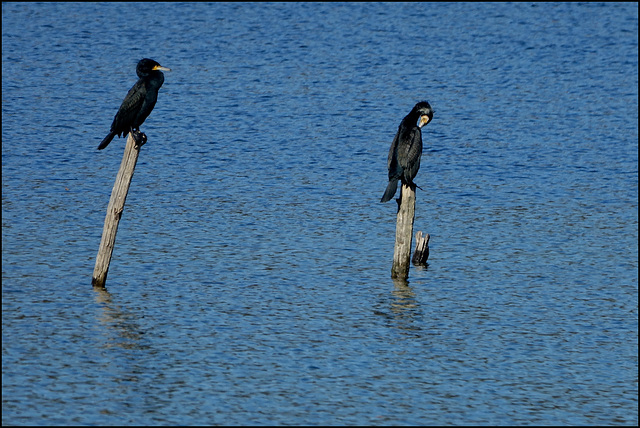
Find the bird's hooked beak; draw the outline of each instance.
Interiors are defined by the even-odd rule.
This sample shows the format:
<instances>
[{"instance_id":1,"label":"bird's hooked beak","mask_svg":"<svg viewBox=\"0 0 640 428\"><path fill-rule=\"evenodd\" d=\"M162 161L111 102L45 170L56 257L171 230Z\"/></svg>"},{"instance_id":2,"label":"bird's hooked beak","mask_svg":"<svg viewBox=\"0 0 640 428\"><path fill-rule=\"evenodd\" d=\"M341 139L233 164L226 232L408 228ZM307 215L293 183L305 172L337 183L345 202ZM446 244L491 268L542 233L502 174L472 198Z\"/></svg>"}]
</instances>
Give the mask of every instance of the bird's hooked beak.
<instances>
[{"instance_id":1,"label":"bird's hooked beak","mask_svg":"<svg viewBox=\"0 0 640 428\"><path fill-rule=\"evenodd\" d=\"M430 121L430 119L428 115L421 115L418 121L417 125L420 129Z\"/></svg>"},{"instance_id":2,"label":"bird's hooked beak","mask_svg":"<svg viewBox=\"0 0 640 428\"><path fill-rule=\"evenodd\" d=\"M155 65L152 70L157 71L155 70L166 71L171 71L171 69L169 68L158 65Z\"/></svg>"}]
</instances>

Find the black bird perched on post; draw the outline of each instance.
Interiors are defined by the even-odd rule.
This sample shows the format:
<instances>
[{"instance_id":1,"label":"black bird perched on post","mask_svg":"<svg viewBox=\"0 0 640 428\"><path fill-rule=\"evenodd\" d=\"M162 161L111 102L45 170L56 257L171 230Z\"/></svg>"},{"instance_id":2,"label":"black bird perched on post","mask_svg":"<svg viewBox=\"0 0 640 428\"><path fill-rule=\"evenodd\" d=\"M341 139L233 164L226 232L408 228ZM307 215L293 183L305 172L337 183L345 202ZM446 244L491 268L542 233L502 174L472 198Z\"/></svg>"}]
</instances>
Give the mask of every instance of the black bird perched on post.
<instances>
[{"instance_id":1,"label":"black bird perched on post","mask_svg":"<svg viewBox=\"0 0 640 428\"><path fill-rule=\"evenodd\" d=\"M152 111L156 103L159 89L162 85L164 81L164 75L161 70L166 71L170 71L170 69L162 66L157 62L151 59L145 58L138 62L136 70L139 79L129 91L123 101L114 119L109 133L98 146L98 150L104 149L112 140L116 135L121 136L126 136L130 131L136 140L136 145L143 145L146 141L146 135L139 132L139 128Z\"/></svg>"},{"instance_id":2,"label":"black bird perched on post","mask_svg":"<svg viewBox=\"0 0 640 428\"><path fill-rule=\"evenodd\" d=\"M397 133L390 147L388 158L388 171L389 183L380 202L386 202L393 198L397 190L398 180L407 185L414 186L413 180L417 174L420 166L420 161L423 147L422 142L421 128L425 125L430 122L433 117L433 110L428 102L423 101L416 104L408 115L404 118L399 126Z\"/></svg>"}]
</instances>

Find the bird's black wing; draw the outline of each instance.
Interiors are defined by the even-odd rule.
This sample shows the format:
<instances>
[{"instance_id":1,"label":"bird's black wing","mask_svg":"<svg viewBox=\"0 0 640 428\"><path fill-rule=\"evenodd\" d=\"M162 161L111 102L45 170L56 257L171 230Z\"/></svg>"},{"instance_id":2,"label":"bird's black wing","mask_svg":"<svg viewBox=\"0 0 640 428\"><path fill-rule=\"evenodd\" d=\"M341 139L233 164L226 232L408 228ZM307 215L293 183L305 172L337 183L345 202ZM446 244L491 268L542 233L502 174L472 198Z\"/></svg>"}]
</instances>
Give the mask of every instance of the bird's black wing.
<instances>
[{"instance_id":1,"label":"bird's black wing","mask_svg":"<svg viewBox=\"0 0 640 428\"><path fill-rule=\"evenodd\" d=\"M406 132L402 133L400 137L401 140L398 146L398 162L402 170L403 182L412 183L420 167L420 162L422 151L422 140L420 128L413 126L409 129L405 129Z\"/></svg>"},{"instance_id":2,"label":"bird's black wing","mask_svg":"<svg viewBox=\"0 0 640 428\"><path fill-rule=\"evenodd\" d=\"M138 80L134 86L129 91L123 101L115 117L111 127L111 131L119 135L123 134L126 135L134 124L134 122L145 100L147 91L143 80Z\"/></svg>"},{"instance_id":3,"label":"bird's black wing","mask_svg":"<svg viewBox=\"0 0 640 428\"><path fill-rule=\"evenodd\" d=\"M157 90L150 89L146 91L146 95L144 100L134 121L134 127L139 127L143 123L153 110L157 100Z\"/></svg>"}]
</instances>

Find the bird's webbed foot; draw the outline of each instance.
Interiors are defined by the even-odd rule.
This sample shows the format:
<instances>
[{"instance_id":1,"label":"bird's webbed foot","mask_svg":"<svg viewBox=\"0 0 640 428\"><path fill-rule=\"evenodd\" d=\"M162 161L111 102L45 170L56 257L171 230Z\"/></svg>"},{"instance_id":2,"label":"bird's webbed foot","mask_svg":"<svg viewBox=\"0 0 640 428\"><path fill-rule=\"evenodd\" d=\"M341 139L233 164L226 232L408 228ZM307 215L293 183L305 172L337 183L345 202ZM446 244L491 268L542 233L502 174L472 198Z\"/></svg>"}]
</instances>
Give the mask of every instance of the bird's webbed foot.
<instances>
[{"instance_id":1,"label":"bird's webbed foot","mask_svg":"<svg viewBox=\"0 0 640 428\"><path fill-rule=\"evenodd\" d=\"M135 148L139 148L147 142L147 135L137 129L132 129L131 132L133 139L134 137L135 144Z\"/></svg>"}]
</instances>

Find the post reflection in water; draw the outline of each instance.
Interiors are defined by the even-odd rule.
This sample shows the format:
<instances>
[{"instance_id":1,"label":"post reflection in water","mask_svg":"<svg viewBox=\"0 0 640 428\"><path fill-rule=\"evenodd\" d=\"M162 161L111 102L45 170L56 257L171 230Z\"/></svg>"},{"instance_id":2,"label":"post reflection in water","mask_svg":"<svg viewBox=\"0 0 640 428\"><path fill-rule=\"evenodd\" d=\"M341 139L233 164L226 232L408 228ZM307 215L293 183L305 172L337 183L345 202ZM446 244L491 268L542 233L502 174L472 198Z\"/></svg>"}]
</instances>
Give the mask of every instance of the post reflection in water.
<instances>
[{"instance_id":1,"label":"post reflection in water","mask_svg":"<svg viewBox=\"0 0 640 428\"><path fill-rule=\"evenodd\" d=\"M141 342L143 334L139 325L135 322L136 317L126 312L122 311L118 305L113 302L113 297L105 288L93 287L95 294L95 301L102 309L98 321L105 327L104 331L106 340L104 346L108 348L115 347L119 347L127 349L141 349L145 347Z\"/></svg>"},{"instance_id":2,"label":"post reflection in water","mask_svg":"<svg viewBox=\"0 0 640 428\"><path fill-rule=\"evenodd\" d=\"M398 279L393 279L394 289L392 290L388 305L389 311L387 318L392 321L394 326L406 332L417 333L421 332L422 316L423 312L417 299L414 291L410 286L408 280Z\"/></svg>"}]
</instances>

